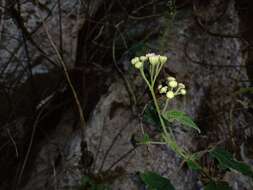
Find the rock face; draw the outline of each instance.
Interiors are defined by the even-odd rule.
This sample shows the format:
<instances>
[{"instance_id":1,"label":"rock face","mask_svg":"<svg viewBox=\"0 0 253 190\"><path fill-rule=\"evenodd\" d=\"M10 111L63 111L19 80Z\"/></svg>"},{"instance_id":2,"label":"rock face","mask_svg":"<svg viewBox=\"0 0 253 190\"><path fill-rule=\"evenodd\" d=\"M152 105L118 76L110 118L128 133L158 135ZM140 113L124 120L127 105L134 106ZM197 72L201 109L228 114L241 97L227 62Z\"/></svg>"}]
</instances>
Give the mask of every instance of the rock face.
<instances>
[{"instance_id":1,"label":"rock face","mask_svg":"<svg viewBox=\"0 0 253 190\"><path fill-rule=\"evenodd\" d=\"M85 133L85 139L82 139L81 131L76 128L76 112L70 109L64 112L60 121L45 139L36 146L36 153L33 157L33 163L26 168L25 177L21 185L23 190L62 189L75 189L80 183L82 176L86 173L104 178L110 185L113 190L131 190L144 189L137 177L136 172L148 170L155 171L168 178L177 190L193 190L200 189L203 185L198 182L198 174L182 167L182 160L168 147L161 145L154 145L134 147L130 137L134 135L140 135L143 130L156 135L154 126L143 123L141 116L132 111L129 95L124 82L113 72L107 81L112 81L106 93L101 96L87 123ZM170 59L164 69L162 76L172 74L177 80L186 84L188 95L184 98L178 98L168 105L172 108L184 111L190 115L198 124L203 133L199 135L178 126L174 130L178 144L192 151L205 149L210 143L216 143L221 140L232 146L243 143L242 139L252 134L251 129L242 130L247 122L245 113L241 111L246 100L241 100L231 94L238 89L248 85L240 81L248 80L245 68L246 55L242 52L244 43L236 36L239 32L239 18L233 1L214 0L207 5L199 1L194 5L193 10L188 7L178 10L173 26L169 34L150 42L156 44L162 39L165 44L165 53ZM145 85L138 72L129 67L125 67L124 76L131 84L139 104L137 110L141 110L149 99L144 87ZM236 174L232 172L225 175L224 179L236 190L238 185L248 190L252 188L245 177L241 176L240 179L234 180ZM163 29L167 27L169 20L162 18L154 21ZM71 42L76 38L70 38L65 43L71 46L67 49L72 49ZM62 24L67 28L72 28L71 22ZM5 185L0 183L0 189L8 189ZM49 29L56 33L52 24ZM87 148L81 147L85 140ZM89 162L86 166L82 161L83 159ZM72 54L67 54L71 62ZM93 157L92 161L88 161L89 157Z\"/></svg>"},{"instance_id":2,"label":"rock face","mask_svg":"<svg viewBox=\"0 0 253 190\"><path fill-rule=\"evenodd\" d=\"M80 131L73 130L75 123L73 112L67 111L63 116L63 118L54 131L48 136L48 140L41 142L43 146L37 145L36 149L40 150L36 156L35 160L32 164L32 169L30 170L29 177L25 185L22 189L26 190L33 189L64 189L76 186L80 182L80 178L81 174L78 166L78 162L80 158L81 154L80 144L81 140Z\"/></svg>"},{"instance_id":3,"label":"rock face","mask_svg":"<svg viewBox=\"0 0 253 190\"><path fill-rule=\"evenodd\" d=\"M121 83L117 82L112 84L107 95L103 96L97 106L94 112L87 131L87 139L89 150L95 153L94 172L96 173L109 170L107 169L113 170L117 168L124 168L124 170L117 180L113 183L112 188L115 189L138 189L138 187L130 177L135 175L137 171L149 170L158 172L166 176L169 176L172 182L178 189L182 189L186 186L193 190L195 184L193 183L196 179L194 174L189 171L181 171L178 169L180 166L180 161L175 154L164 146L154 146L134 148L131 142L131 138L133 134L141 133L141 125L143 125L140 121L138 117L134 117L129 108L129 100L127 92L124 86ZM146 126L143 126L145 131Z\"/></svg>"},{"instance_id":4,"label":"rock face","mask_svg":"<svg viewBox=\"0 0 253 190\"><path fill-rule=\"evenodd\" d=\"M183 11L177 13L174 28L170 30L171 34L170 40L167 45L168 49L167 54L170 60L166 67L172 73L181 81L185 82L189 92L185 100L180 99L173 102L170 106L186 112L198 121L200 129L203 131L201 137L195 136L196 141L205 138L214 143L220 140L229 141L231 135L240 134L235 131L242 129L240 123L245 120L245 115L239 112L234 112L232 107L235 106L234 100L231 94L242 85L238 81L247 80L245 65L245 56L242 51L242 43L236 36L239 32L239 20L235 8L234 1L224 4L226 11L220 21L213 24L210 15L216 15L222 10L216 10L215 3L210 5L210 9L200 4L195 9L206 11L207 16L198 15L197 19L198 25L194 19L192 13L187 14ZM87 140L89 149L93 152L96 152L96 161L94 164L94 172L100 172L104 170L116 168L116 166L125 168L125 173L113 183L113 189L138 189L136 185L129 177L137 171L149 170L154 171L168 177L177 189L197 189L197 181L196 174L189 171L180 170L180 161L174 153L164 146L157 146L141 147L130 152L133 148L130 142L130 136L135 133L140 133L140 126L142 125L138 119L133 117L128 107L129 105L126 92L121 84L117 83L112 84L107 95L103 96L97 106L89 123L89 127L87 131ZM199 146L205 149L205 145L200 145L193 142L194 135L180 129L176 129L177 139L179 143L193 150ZM236 190L237 182L228 180ZM233 118L233 127L225 122ZM116 162L126 153L129 153L120 162ZM242 143L235 135L235 142ZM232 118L227 118L232 109ZM136 81L133 77L128 76L132 81ZM250 188L247 183L244 188L248 189ZM148 130L147 126L143 125L144 130ZM142 88L135 88L142 91Z\"/></svg>"}]
</instances>

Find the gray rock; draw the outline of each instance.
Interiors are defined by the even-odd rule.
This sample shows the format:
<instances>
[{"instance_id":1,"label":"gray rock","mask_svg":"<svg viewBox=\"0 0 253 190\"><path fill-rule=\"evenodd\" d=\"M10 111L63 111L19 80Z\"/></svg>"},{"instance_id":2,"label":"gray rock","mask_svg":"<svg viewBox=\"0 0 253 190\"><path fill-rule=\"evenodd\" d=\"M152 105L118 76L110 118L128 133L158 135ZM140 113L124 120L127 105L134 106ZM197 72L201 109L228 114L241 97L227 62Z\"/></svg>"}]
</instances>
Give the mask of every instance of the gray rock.
<instances>
[{"instance_id":1,"label":"gray rock","mask_svg":"<svg viewBox=\"0 0 253 190\"><path fill-rule=\"evenodd\" d=\"M201 124L200 127L205 135L197 135L179 126L176 127L175 132L178 144L192 151L196 150L199 146L198 141L206 139L214 143L222 139L229 139L230 129L237 130L245 120L245 116L240 112L236 112L236 117L233 117L233 126L226 122L230 115L229 109L223 109L227 106L233 105L235 100L231 96L234 90L242 86L239 81L248 79L245 70L239 67L244 66L246 57L242 54L242 42L237 38L211 35L203 31L196 23L190 10L185 14L185 10L181 10L174 21L175 25L170 31L170 39L164 38L166 54L171 59L165 68L176 76L177 80L186 84L188 95L183 98L177 98L168 106L184 111ZM182 161L169 147L151 145L134 148L131 142L132 134L141 134L141 127L151 131L155 127L141 123L140 119L132 112L128 94L124 85L119 78L113 76L117 81L112 83L107 93L102 96L96 106L86 127L86 140L89 150L94 156L91 173L95 175L102 175L110 181L113 190L136 190L141 188L136 177L136 172L148 170L157 172L164 176L169 178L177 190L196 190L198 185L198 174L181 168ZM83 174L79 162L82 156L80 131L73 130L74 116L72 112L67 112L56 129L42 146L35 160L36 164L32 167L30 177L23 190L58 189L73 189L80 184L80 180ZM204 26L214 33L235 34L239 32L239 19L234 6L234 1L229 1L229 6L221 20L213 24ZM129 69L125 77L130 81L138 99L142 103L149 101L147 95L143 96L144 88L143 81L134 70L124 66L125 70ZM207 22L216 12L215 5L207 9L204 15L200 14L199 19ZM234 174L227 173L225 179L237 190ZM66 32L70 32L74 24L67 19L65 25ZM76 40L75 35L65 40L69 51L73 46L68 42ZM169 21L165 19L157 21L166 27ZM245 187L249 189L248 181L238 179ZM56 33L54 22L48 27ZM67 51L71 62L72 53ZM55 166L57 160L61 161ZM201 10L203 7L195 7ZM162 75L168 75L165 71ZM38 39L44 38L41 35ZM29 23L33 25L34 21ZM204 114L207 109L208 113Z\"/></svg>"}]
</instances>

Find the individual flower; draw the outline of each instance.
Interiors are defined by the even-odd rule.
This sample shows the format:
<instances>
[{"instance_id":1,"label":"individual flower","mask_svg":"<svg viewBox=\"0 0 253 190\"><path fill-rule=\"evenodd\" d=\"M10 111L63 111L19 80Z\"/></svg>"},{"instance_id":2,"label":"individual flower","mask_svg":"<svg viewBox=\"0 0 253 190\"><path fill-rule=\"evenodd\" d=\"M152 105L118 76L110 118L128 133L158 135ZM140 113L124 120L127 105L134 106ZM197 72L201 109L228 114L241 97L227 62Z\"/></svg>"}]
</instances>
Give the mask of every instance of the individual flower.
<instances>
[{"instance_id":1,"label":"individual flower","mask_svg":"<svg viewBox=\"0 0 253 190\"><path fill-rule=\"evenodd\" d=\"M149 57L144 56L140 56L140 60L143 62L144 62L149 59L147 58Z\"/></svg>"},{"instance_id":2,"label":"individual flower","mask_svg":"<svg viewBox=\"0 0 253 190\"><path fill-rule=\"evenodd\" d=\"M173 91L169 91L166 93L166 97L169 99L175 98L174 97L175 95Z\"/></svg>"},{"instance_id":3,"label":"individual flower","mask_svg":"<svg viewBox=\"0 0 253 190\"><path fill-rule=\"evenodd\" d=\"M160 90L163 86L160 84L158 86L158 90Z\"/></svg>"},{"instance_id":4,"label":"individual flower","mask_svg":"<svg viewBox=\"0 0 253 190\"><path fill-rule=\"evenodd\" d=\"M161 64L163 64L167 61L167 57L165 56L160 56L159 59Z\"/></svg>"},{"instance_id":5,"label":"individual flower","mask_svg":"<svg viewBox=\"0 0 253 190\"><path fill-rule=\"evenodd\" d=\"M171 81L175 81L177 80L173 77L170 76L166 78L168 79L166 80Z\"/></svg>"},{"instance_id":6,"label":"individual flower","mask_svg":"<svg viewBox=\"0 0 253 190\"><path fill-rule=\"evenodd\" d=\"M185 88L185 85L182 83L178 83L178 87L181 88Z\"/></svg>"},{"instance_id":7,"label":"individual flower","mask_svg":"<svg viewBox=\"0 0 253 190\"><path fill-rule=\"evenodd\" d=\"M173 88L177 87L178 84L176 80L173 80L169 81L168 85L172 88Z\"/></svg>"},{"instance_id":8,"label":"individual flower","mask_svg":"<svg viewBox=\"0 0 253 190\"><path fill-rule=\"evenodd\" d=\"M185 89L181 89L180 92L181 95L186 95L186 90Z\"/></svg>"},{"instance_id":9,"label":"individual flower","mask_svg":"<svg viewBox=\"0 0 253 190\"><path fill-rule=\"evenodd\" d=\"M166 93L168 89L167 85L166 87L165 85L164 87L162 87L159 91L161 94Z\"/></svg>"},{"instance_id":10,"label":"individual flower","mask_svg":"<svg viewBox=\"0 0 253 190\"><path fill-rule=\"evenodd\" d=\"M143 62L139 61L137 61L134 65L136 69L139 69L143 67Z\"/></svg>"},{"instance_id":11,"label":"individual flower","mask_svg":"<svg viewBox=\"0 0 253 190\"><path fill-rule=\"evenodd\" d=\"M147 59L148 58L152 56L156 56L155 55L154 53L150 53L146 54Z\"/></svg>"},{"instance_id":12,"label":"individual flower","mask_svg":"<svg viewBox=\"0 0 253 190\"><path fill-rule=\"evenodd\" d=\"M137 62L141 61L139 59L139 58L140 57L136 57L132 59L131 62L134 66Z\"/></svg>"},{"instance_id":13,"label":"individual flower","mask_svg":"<svg viewBox=\"0 0 253 190\"><path fill-rule=\"evenodd\" d=\"M154 55L149 57L149 61L151 64L152 65L156 65L160 63L160 59L159 61L160 56L158 55Z\"/></svg>"}]
</instances>

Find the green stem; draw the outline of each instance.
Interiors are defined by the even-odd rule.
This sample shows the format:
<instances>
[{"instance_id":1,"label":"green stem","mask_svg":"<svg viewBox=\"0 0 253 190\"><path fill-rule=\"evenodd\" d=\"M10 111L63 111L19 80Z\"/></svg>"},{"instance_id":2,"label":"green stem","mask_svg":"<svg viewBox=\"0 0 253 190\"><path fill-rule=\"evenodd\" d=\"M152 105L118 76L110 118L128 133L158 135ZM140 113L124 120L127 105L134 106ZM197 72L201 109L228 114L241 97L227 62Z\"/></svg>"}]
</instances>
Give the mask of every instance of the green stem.
<instances>
[{"instance_id":1,"label":"green stem","mask_svg":"<svg viewBox=\"0 0 253 190\"><path fill-rule=\"evenodd\" d=\"M166 143L178 154L182 157L185 158L187 157L184 150L180 147L177 144L175 139L174 139L172 131L168 132L168 131L165 124L163 119L162 116L160 108L158 104L157 99L154 92L154 88L155 80L151 81L151 85L145 75L143 67L142 69L141 67L140 71L143 78L147 84L151 93L155 106L156 110L158 114L159 120L161 124L164 134L164 136L163 136Z\"/></svg>"},{"instance_id":2,"label":"green stem","mask_svg":"<svg viewBox=\"0 0 253 190\"><path fill-rule=\"evenodd\" d=\"M157 101L157 99L154 92L154 88L155 82L160 72L163 65L160 65L155 67L151 66L150 69L151 81L149 82L145 75L143 67L140 70L142 76L148 86L152 96L154 103L159 119L161 125L163 130L162 137L164 141L165 142L157 142L151 141L148 143L153 144L166 144L182 158L185 160L189 160L191 158L189 153L179 146L178 145L171 129L170 127L168 132L164 121L162 117L162 115L167 109L168 104L169 100L167 100L163 109L161 113L161 111ZM204 171L202 167L201 168L201 172L209 178L212 179L207 172ZM195 159L192 159L192 162L199 165Z\"/></svg>"},{"instance_id":3,"label":"green stem","mask_svg":"<svg viewBox=\"0 0 253 190\"><path fill-rule=\"evenodd\" d=\"M163 130L166 135L167 137L167 135L170 136L167 130L163 119L162 118L160 108L157 102L157 100L153 89L151 88L149 88L151 92L151 93L155 106L156 109L158 114L159 120L162 126Z\"/></svg>"},{"instance_id":4,"label":"green stem","mask_svg":"<svg viewBox=\"0 0 253 190\"><path fill-rule=\"evenodd\" d=\"M160 142L150 141L149 144L154 145L165 145L167 143L165 142Z\"/></svg>"},{"instance_id":5,"label":"green stem","mask_svg":"<svg viewBox=\"0 0 253 190\"><path fill-rule=\"evenodd\" d=\"M143 78L147 84L150 90L151 86L151 85L145 75L143 67L140 69L141 74Z\"/></svg>"},{"instance_id":6,"label":"green stem","mask_svg":"<svg viewBox=\"0 0 253 190\"><path fill-rule=\"evenodd\" d=\"M168 105L169 99L166 99L166 102L162 112L163 115L167 109Z\"/></svg>"},{"instance_id":7,"label":"green stem","mask_svg":"<svg viewBox=\"0 0 253 190\"><path fill-rule=\"evenodd\" d=\"M163 64L160 64L156 66L154 80L154 84L163 66Z\"/></svg>"},{"instance_id":8,"label":"green stem","mask_svg":"<svg viewBox=\"0 0 253 190\"><path fill-rule=\"evenodd\" d=\"M150 77L151 81L150 79L151 82L154 81L154 66L150 64L150 70L149 68L150 73ZM152 84L151 83L151 85L152 85Z\"/></svg>"},{"instance_id":9,"label":"green stem","mask_svg":"<svg viewBox=\"0 0 253 190\"><path fill-rule=\"evenodd\" d=\"M162 117L160 108L157 102L156 96L155 95L154 90L149 84L149 88L155 105L155 107L157 111L160 122L164 133L164 139L167 144L178 154L183 158L186 158L187 156L185 152L182 148L178 146L175 139L174 139L172 131L168 132L166 126Z\"/></svg>"}]
</instances>

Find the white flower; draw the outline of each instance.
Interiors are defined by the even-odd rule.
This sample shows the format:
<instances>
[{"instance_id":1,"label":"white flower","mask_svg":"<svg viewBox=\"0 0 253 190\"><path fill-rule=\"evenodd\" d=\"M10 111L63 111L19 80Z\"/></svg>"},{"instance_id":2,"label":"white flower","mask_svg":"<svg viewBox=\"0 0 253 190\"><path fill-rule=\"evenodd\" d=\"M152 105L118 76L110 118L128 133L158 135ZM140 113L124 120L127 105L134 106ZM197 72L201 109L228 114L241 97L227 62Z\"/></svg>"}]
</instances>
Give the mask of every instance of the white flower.
<instances>
[{"instance_id":1,"label":"white flower","mask_svg":"<svg viewBox=\"0 0 253 190\"><path fill-rule=\"evenodd\" d=\"M159 90L163 87L160 83L160 85L158 85L158 90Z\"/></svg>"},{"instance_id":2,"label":"white flower","mask_svg":"<svg viewBox=\"0 0 253 190\"><path fill-rule=\"evenodd\" d=\"M180 92L181 95L186 95L186 90L185 89L181 89Z\"/></svg>"},{"instance_id":3,"label":"white flower","mask_svg":"<svg viewBox=\"0 0 253 190\"><path fill-rule=\"evenodd\" d=\"M170 99L174 98L175 94L174 95L173 91L169 91L166 93L166 97L169 99Z\"/></svg>"},{"instance_id":4,"label":"white flower","mask_svg":"<svg viewBox=\"0 0 253 190\"><path fill-rule=\"evenodd\" d=\"M169 85L172 89L173 88L177 87L177 82L175 80L171 80L170 82L169 80Z\"/></svg>"},{"instance_id":5,"label":"white flower","mask_svg":"<svg viewBox=\"0 0 253 190\"><path fill-rule=\"evenodd\" d=\"M161 64L163 64L167 61L167 57L165 56L161 56L159 57Z\"/></svg>"},{"instance_id":6,"label":"white flower","mask_svg":"<svg viewBox=\"0 0 253 190\"><path fill-rule=\"evenodd\" d=\"M162 93L166 93L168 89L168 88L169 87L165 86L161 88L159 92L162 94Z\"/></svg>"},{"instance_id":7,"label":"white flower","mask_svg":"<svg viewBox=\"0 0 253 190\"><path fill-rule=\"evenodd\" d=\"M175 81L177 80L173 77L167 77L167 80L170 81Z\"/></svg>"},{"instance_id":8,"label":"white flower","mask_svg":"<svg viewBox=\"0 0 253 190\"><path fill-rule=\"evenodd\" d=\"M139 63L139 57L136 57L132 59L131 62L134 66L138 61Z\"/></svg>"},{"instance_id":9,"label":"white flower","mask_svg":"<svg viewBox=\"0 0 253 190\"><path fill-rule=\"evenodd\" d=\"M185 88L185 85L182 83L178 83L178 87L181 88Z\"/></svg>"},{"instance_id":10,"label":"white flower","mask_svg":"<svg viewBox=\"0 0 253 190\"><path fill-rule=\"evenodd\" d=\"M150 61L151 65L156 65L160 63L159 57L161 56L157 55L153 55L155 56L150 56L149 59L149 63Z\"/></svg>"},{"instance_id":11,"label":"white flower","mask_svg":"<svg viewBox=\"0 0 253 190\"><path fill-rule=\"evenodd\" d=\"M147 60L149 58L145 56L140 56L140 60L143 62Z\"/></svg>"},{"instance_id":12,"label":"white flower","mask_svg":"<svg viewBox=\"0 0 253 190\"><path fill-rule=\"evenodd\" d=\"M146 56L147 58L153 56L155 56L155 53L150 53L146 54Z\"/></svg>"},{"instance_id":13,"label":"white flower","mask_svg":"<svg viewBox=\"0 0 253 190\"><path fill-rule=\"evenodd\" d=\"M139 61L137 62L136 62L134 66L135 66L135 68L139 69L143 67L143 62Z\"/></svg>"}]
</instances>

